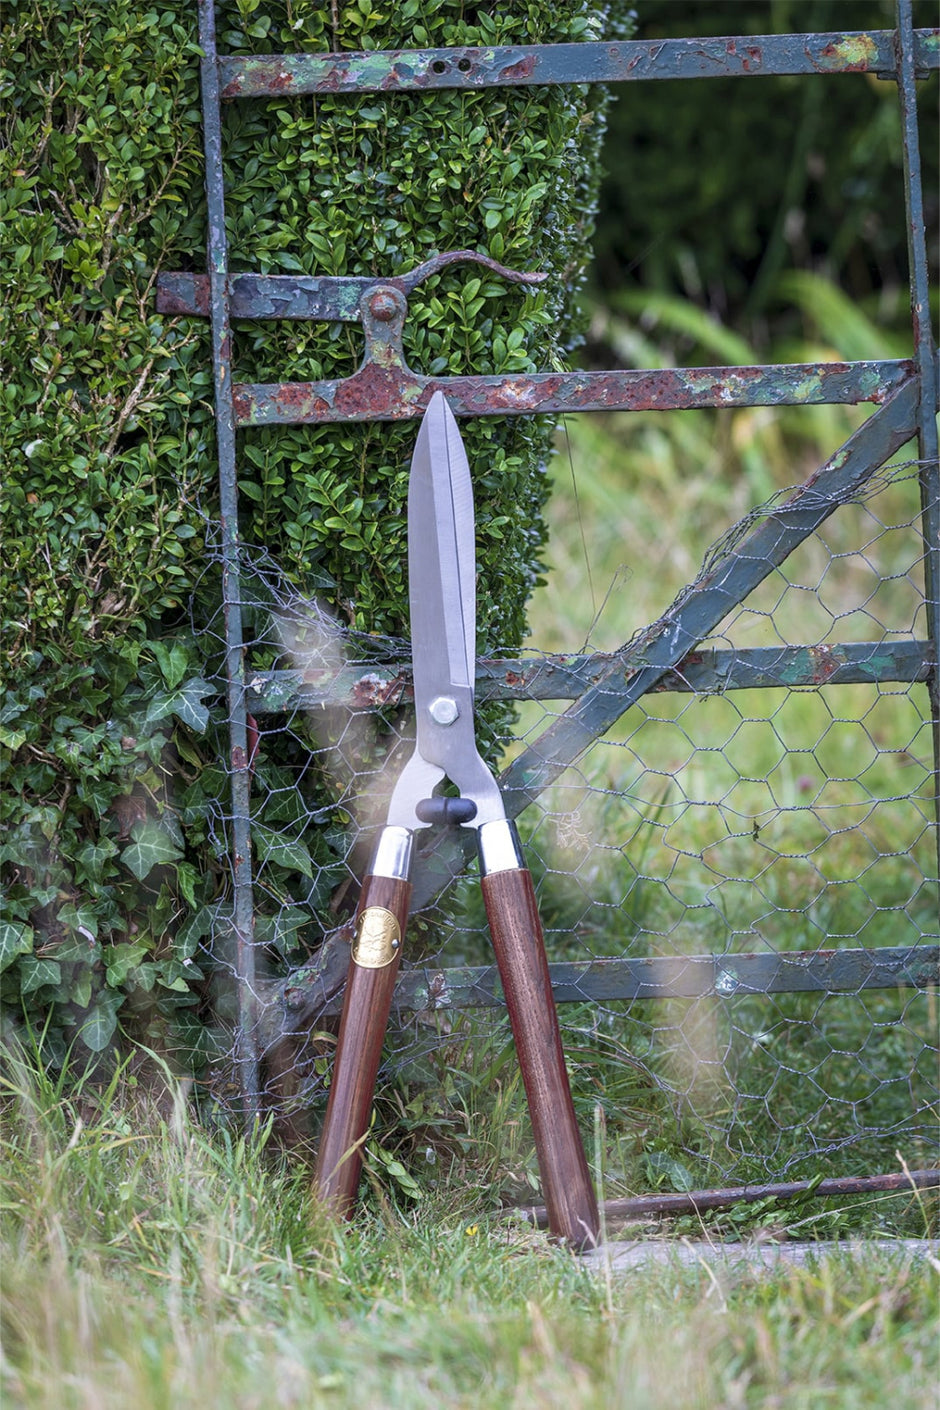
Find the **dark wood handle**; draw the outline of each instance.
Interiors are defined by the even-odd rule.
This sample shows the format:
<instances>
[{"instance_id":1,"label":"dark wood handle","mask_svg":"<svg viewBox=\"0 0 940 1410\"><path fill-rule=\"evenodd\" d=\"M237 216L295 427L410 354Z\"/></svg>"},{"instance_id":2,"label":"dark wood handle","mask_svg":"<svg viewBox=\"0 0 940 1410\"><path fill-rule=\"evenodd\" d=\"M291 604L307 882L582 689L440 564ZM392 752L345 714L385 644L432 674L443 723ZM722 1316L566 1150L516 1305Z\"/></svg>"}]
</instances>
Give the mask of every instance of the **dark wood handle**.
<instances>
[{"instance_id":1,"label":"dark wood handle","mask_svg":"<svg viewBox=\"0 0 940 1410\"><path fill-rule=\"evenodd\" d=\"M578 1248L594 1246L599 1240L598 1206L574 1112L532 880L527 869L497 871L482 878L483 896L526 1092L551 1234Z\"/></svg>"},{"instance_id":2,"label":"dark wood handle","mask_svg":"<svg viewBox=\"0 0 940 1410\"><path fill-rule=\"evenodd\" d=\"M348 1215L355 1199L362 1163L362 1146L369 1127L375 1084L399 965L411 891L410 882L369 875L365 878L360 899L338 1041L325 1119L319 1145L313 1188L339 1214Z\"/></svg>"}]
</instances>

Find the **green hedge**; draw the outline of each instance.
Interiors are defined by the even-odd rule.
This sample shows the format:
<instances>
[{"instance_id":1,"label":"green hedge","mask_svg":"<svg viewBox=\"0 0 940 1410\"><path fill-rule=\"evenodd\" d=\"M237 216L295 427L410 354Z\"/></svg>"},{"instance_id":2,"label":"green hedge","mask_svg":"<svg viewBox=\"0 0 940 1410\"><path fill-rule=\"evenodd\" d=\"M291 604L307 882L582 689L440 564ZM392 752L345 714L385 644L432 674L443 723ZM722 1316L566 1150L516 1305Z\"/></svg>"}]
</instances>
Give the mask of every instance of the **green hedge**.
<instances>
[{"instance_id":1,"label":"green hedge","mask_svg":"<svg viewBox=\"0 0 940 1410\"><path fill-rule=\"evenodd\" d=\"M109 1049L120 1032L201 1053L213 989L207 939L229 875L218 818L227 788L210 679L219 583L205 552L217 514L207 327L195 321L162 319L154 309L156 271L206 266L195 7L180 0L89 0L80 4L10 0L2 43L2 81L7 115L0 196L4 278L3 563L5 693L0 728L4 776L0 953L5 1021L43 1033L50 1057ZM515 267L550 271L549 289L533 296L461 266L412 297L408 356L422 371L512 371L559 362L575 336L574 301L589 246L604 98L591 90L523 89L378 98L270 100L225 110L232 268L330 274L397 273L441 250L471 246ZM313 594L358 631L406 634L403 508L413 426L258 430L239 438L244 541L265 549L284 591ZM413 0L394 6L241 3L220 8L219 51L263 52L590 39L610 29L606 6L476 5ZM481 611L489 646L519 643L527 598L538 573L549 427L509 420L467 427L478 502ZM239 329L237 372L245 378L342 376L357 364L357 339L348 328L293 324ZM265 862L285 888L301 882L314 929L321 893L306 884L343 856L334 829L302 827ZM275 740L263 761L274 789L282 766Z\"/></svg>"}]
</instances>

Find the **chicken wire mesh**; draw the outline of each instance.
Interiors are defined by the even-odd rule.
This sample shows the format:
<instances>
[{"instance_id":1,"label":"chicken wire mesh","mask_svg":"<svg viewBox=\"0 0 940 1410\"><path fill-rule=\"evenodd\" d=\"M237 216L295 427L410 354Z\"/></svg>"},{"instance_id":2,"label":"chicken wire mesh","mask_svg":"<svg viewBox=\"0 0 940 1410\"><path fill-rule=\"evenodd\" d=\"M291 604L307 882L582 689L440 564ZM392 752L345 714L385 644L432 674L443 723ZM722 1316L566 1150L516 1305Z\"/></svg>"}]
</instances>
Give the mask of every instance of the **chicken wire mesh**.
<instances>
[{"instance_id":1,"label":"chicken wire mesh","mask_svg":"<svg viewBox=\"0 0 940 1410\"><path fill-rule=\"evenodd\" d=\"M215 1068L206 1084L218 1109L269 1106L291 1140L314 1136L330 1067L357 888L392 783L412 741L406 644L353 636L286 586L275 562L239 543L235 431L258 424L407 416L432 383L403 369L375 396L367 375L330 385L323 406L309 415L310 385L244 386L234 395L220 103L223 97L271 97L296 78L303 92L352 91L528 82L540 61L549 84L716 74L868 72L896 77L901 120L914 339L914 361L520 376L483 392L477 379L448 379L451 393L489 396L457 409L475 415L515 412L876 402L867 423L794 494L744 514L662 615L616 651L479 662L480 724L536 876L575 1096L611 1194L626 1188L878 1168L901 1146L910 1165L935 1152L936 815L938 746L933 651L937 636L936 380L917 130L916 78L935 64L934 35L914 29L911 0L898 0L895 32L869 36L764 36L741 68L736 40L576 46L593 64L585 76L567 47L469 54L454 66L448 50L426 52L414 70L392 54L292 61L216 60L212 3L200 5L211 279L171 311L211 317L222 524L192 618L230 706L211 826L221 869L230 858L231 883L205 941L215 957ZM537 1178L466 838L443 828L421 842L415 876L416 898L379 1094L416 1160L459 1147L482 1102L501 1129L500 1183L535 1187ZM317 287L335 301L306 316L329 319L352 289L340 278ZM882 469L916 433L923 462ZM374 329L364 371L379 370ZM248 316L272 317L262 298Z\"/></svg>"},{"instance_id":2,"label":"chicken wire mesh","mask_svg":"<svg viewBox=\"0 0 940 1410\"><path fill-rule=\"evenodd\" d=\"M935 1164L937 867L931 715L926 683L921 465L907 460L878 470L747 594L704 640L520 812L519 824L537 892L576 1104L585 1125L604 1123L608 1192L891 1169L899 1148L910 1166ZM251 1004L246 1006L234 939L221 911L211 944L217 973L215 1064L207 1086L216 1105L236 1104L235 1032L249 1014L265 1102L290 1140L313 1139L325 1104L357 891L392 785L413 741L408 644L349 632L317 602L297 595L265 553L243 550L240 583L247 666L254 872ZM470 1089L509 1090L517 1139L502 1181L511 1192L538 1185L477 879L456 828L423 833L415 873L415 901L379 1089L413 1161L432 1162L465 1132ZM481 663L478 692L482 730L506 776L583 690L588 648L578 657L539 656ZM664 614L665 621L793 499L790 490L744 515L706 554L701 571ZM200 629L207 658L223 665L225 633L221 606ZM215 826L219 856L227 855L230 811L221 787ZM205 581L219 577L210 553Z\"/></svg>"}]
</instances>

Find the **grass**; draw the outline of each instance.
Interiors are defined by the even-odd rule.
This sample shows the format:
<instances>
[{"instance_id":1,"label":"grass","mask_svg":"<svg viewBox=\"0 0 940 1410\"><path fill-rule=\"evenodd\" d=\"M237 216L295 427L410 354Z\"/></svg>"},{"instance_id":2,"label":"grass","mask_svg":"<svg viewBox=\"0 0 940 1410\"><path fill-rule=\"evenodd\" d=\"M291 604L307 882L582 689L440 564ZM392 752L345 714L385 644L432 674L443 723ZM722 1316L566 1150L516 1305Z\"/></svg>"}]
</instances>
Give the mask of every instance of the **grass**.
<instances>
[{"instance_id":1,"label":"grass","mask_svg":"<svg viewBox=\"0 0 940 1410\"><path fill-rule=\"evenodd\" d=\"M877 1405L890 1393L911 1408L935 1404L937 1345L933 1330L937 1263L912 1259L888 1244L860 1260L845 1253L762 1277L674 1265L613 1278L548 1243L544 1237L482 1210L476 1189L453 1183L409 1212L374 1191L355 1227L335 1227L310 1203L304 1173L265 1152L264 1140L233 1140L194 1125L181 1092L136 1082L126 1067L105 1087L70 1088L7 1055L2 1149L2 1396L8 1410L122 1410L126 1407L386 1407L647 1407Z\"/></svg>"}]
</instances>

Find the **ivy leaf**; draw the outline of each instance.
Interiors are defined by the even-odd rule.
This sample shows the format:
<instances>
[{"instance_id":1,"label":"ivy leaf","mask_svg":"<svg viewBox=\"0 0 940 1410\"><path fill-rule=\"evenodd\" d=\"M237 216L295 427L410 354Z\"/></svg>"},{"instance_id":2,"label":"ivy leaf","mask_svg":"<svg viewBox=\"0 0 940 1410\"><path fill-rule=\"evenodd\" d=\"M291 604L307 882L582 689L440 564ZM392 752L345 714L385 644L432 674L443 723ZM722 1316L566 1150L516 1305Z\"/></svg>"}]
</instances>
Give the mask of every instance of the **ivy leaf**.
<instances>
[{"instance_id":1,"label":"ivy leaf","mask_svg":"<svg viewBox=\"0 0 940 1410\"><path fill-rule=\"evenodd\" d=\"M81 1010L87 1010L91 1003L92 989L92 973L90 967L82 966L73 974L68 991L68 1001Z\"/></svg>"},{"instance_id":2,"label":"ivy leaf","mask_svg":"<svg viewBox=\"0 0 940 1410\"><path fill-rule=\"evenodd\" d=\"M15 922L0 922L0 971L6 969L18 956L30 953L33 945L34 933L31 927Z\"/></svg>"},{"instance_id":3,"label":"ivy leaf","mask_svg":"<svg viewBox=\"0 0 940 1410\"><path fill-rule=\"evenodd\" d=\"M307 848L300 842L258 827L255 832L253 841L260 861L273 863L290 870L298 871L310 880L314 878L313 865Z\"/></svg>"},{"instance_id":4,"label":"ivy leaf","mask_svg":"<svg viewBox=\"0 0 940 1410\"><path fill-rule=\"evenodd\" d=\"M166 685L173 691L180 684L189 664L189 653L185 645L179 641L167 641L155 640L148 644L159 666Z\"/></svg>"},{"instance_id":5,"label":"ivy leaf","mask_svg":"<svg viewBox=\"0 0 940 1410\"><path fill-rule=\"evenodd\" d=\"M85 1046L93 1052L100 1052L108 1045L117 1025L117 1008L120 1002L120 996L101 994L89 1011L79 1030L79 1036Z\"/></svg>"},{"instance_id":6,"label":"ivy leaf","mask_svg":"<svg viewBox=\"0 0 940 1410\"><path fill-rule=\"evenodd\" d=\"M654 1151L644 1154L643 1161L648 1173L657 1186L661 1186L664 1180L677 1192L685 1193L694 1189L694 1180L687 1167L667 1153Z\"/></svg>"},{"instance_id":7,"label":"ivy leaf","mask_svg":"<svg viewBox=\"0 0 940 1410\"><path fill-rule=\"evenodd\" d=\"M203 697L217 695L216 687L201 678L196 677L188 681L176 694L173 701L173 712L178 719L198 733L204 732L209 723L209 710L202 702Z\"/></svg>"},{"instance_id":8,"label":"ivy leaf","mask_svg":"<svg viewBox=\"0 0 940 1410\"><path fill-rule=\"evenodd\" d=\"M216 687L199 677L193 677L178 689L155 695L147 709L146 723L154 723L173 715L198 733L204 732L209 722L209 710L202 702L203 697L217 694Z\"/></svg>"},{"instance_id":9,"label":"ivy leaf","mask_svg":"<svg viewBox=\"0 0 940 1410\"><path fill-rule=\"evenodd\" d=\"M199 941L212 932L213 908L209 906L203 906L191 914L181 925L176 936L175 950L181 959L191 958L198 948Z\"/></svg>"},{"instance_id":10,"label":"ivy leaf","mask_svg":"<svg viewBox=\"0 0 940 1410\"><path fill-rule=\"evenodd\" d=\"M143 881L155 866L168 864L182 857L182 851L162 820L150 818L135 824L132 830L132 842L121 855L121 860L139 881Z\"/></svg>"},{"instance_id":11,"label":"ivy leaf","mask_svg":"<svg viewBox=\"0 0 940 1410\"><path fill-rule=\"evenodd\" d=\"M159 981L163 987L169 990L186 994L190 987L184 978L179 976L171 980L162 979Z\"/></svg>"},{"instance_id":12,"label":"ivy leaf","mask_svg":"<svg viewBox=\"0 0 940 1410\"><path fill-rule=\"evenodd\" d=\"M195 909L197 905L196 889L199 877L196 867L190 862L182 862L176 872L176 880L180 893L191 908Z\"/></svg>"},{"instance_id":13,"label":"ivy leaf","mask_svg":"<svg viewBox=\"0 0 940 1410\"><path fill-rule=\"evenodd\" d=\"M32 956L28 956L23 959L20 970L20 992L24 995L31 993L46 985L58 985L61 980L61 968L58 962L47 959L38 959Z\"/></svg>"},{"instance_id":14,"label":"ivy leaf","mask_svg":"<svg viewBox=\"0 0 940 1410\"><path fill-rule=\"evenodd\" d=\"M276 916L256 916L255 938L259 943L276 945L283 955L287 955L297 948L300 942L296 933L314 919L311 912L301 907L286 908Z\"/></svg>"},{"instance_id":15,"label":"ivy leaf","mask_svg":"<svg viewBox=\"0 0 940 1410\"><path fill-rule=\"evenodd\" d=\"M108 987L116 988L124 983L131 969L138 965L148 951L147 942L138 942L132 944L120 943L111 947L104 952Z\"/></svg>"},{"instance_id":16,"label":"ivy leaf","mask_svg":"<svg viewBox=\"0 0 940 1410\"><path fill-rule=\"evenodd\" d=\"M79 953L83 956L88 953L88 946L94 947L98 934L98 915L90 904L76 905L73 901L68 901L58 908L57 920L68 928L73 935L78 935L85 946Z\"/></svg>"},{"instance_id":17,"label":"ivy leaf","mask_svg":"<svg viewBox=\"0 0 940 1410\"><path fill-rule=\"evenodd\" d=\"M90 880L99 881L104 880L107 864L116 854L118 850L117 844L110 838L105 838L97 843L89 841L76 851L76 860L82 867Z\"/></svg>"},{"instance_id":18,"label":"ivy leaf","mask_svg":"<svg viewBox=\"0 0 940 1410\"><path fill-rule=\"evenodd\" d=\"M158 976L159 965L152 961L144 961L129 972L128 978L130 983L146 992L151 992Z\"/></svg>"}]
</instances>

